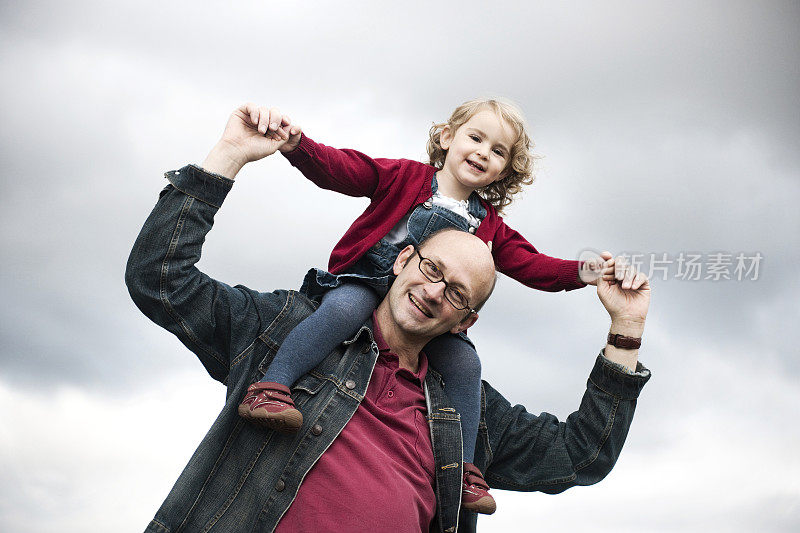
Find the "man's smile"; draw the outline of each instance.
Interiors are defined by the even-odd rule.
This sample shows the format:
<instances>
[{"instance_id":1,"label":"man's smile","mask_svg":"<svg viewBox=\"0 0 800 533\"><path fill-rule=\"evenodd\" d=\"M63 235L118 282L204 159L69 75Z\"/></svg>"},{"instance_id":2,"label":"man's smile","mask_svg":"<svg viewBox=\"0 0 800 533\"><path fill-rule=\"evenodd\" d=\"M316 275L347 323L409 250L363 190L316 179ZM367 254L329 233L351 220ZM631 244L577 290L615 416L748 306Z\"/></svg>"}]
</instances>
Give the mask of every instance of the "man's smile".
<instances>
[{"instance_id":1,"label":"man's smile","mask_svg":"<svg viewBox=\"0 0 800 533\"><path fill-rule=\"evenodd\" d=\"M412 295L409 292L409 298L413 305L417 307L423 314L429 318L433 318L433 315L429 309Z\"/></svg>"}]
</instances>

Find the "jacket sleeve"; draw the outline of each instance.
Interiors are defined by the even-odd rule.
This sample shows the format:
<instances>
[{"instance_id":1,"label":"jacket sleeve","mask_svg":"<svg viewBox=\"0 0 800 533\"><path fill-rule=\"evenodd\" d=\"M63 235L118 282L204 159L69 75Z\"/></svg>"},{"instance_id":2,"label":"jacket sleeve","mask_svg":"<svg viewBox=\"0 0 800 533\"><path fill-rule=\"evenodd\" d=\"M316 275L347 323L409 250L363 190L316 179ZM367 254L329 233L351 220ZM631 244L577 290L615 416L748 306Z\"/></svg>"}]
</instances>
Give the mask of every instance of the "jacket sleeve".
<instances>
[{"instance_id":1,"label":"jacket sleeve","mask_svg":"<svg viewBox=\"0 0 800 533\"><path fill-rule=\"evenodd\" d=\"M299 170L307 178L321 188L356 197L374 197L390 186L392 181L398 176L402 160L394 159L375 159L355 150L334 148L315 142L303 134L299 145L290 152L283 154L291 164Z\"/></svg>"},{"instance_id":2,"label":"jacket sleeve","mask_svg":"<svg viewBox=\"0 0 800 533\"><path fill-rule=\"evenodd\" d=\"M245 347L238 344L251 342L260 330L265 299L278 298L277 294L261 294L241 286L233 287L213 279L196 268L206 235L213 225L213 218L232 185L232 180L207 173L195 165L165 174L170 183L161 193L156 205L147 219L134 245L127 264L125 279L130 294L137 307L149 318L172 333L197 356L211 376L218 381L224 381L228 374L232 354L239 354Z\"/></svg>"},{"instance_id":3,"label":"jacket sleeve","mask_svg":"<svg viewBox=\"0 0 800 533\"><path fill-rule=\"evenodd\" d=\"M650 379L650 372L639 363L636 373L628 373L620 366L606 359L601 352L590 375L580 407L563 421L548 413L533 415L519 405L512 406L505 398L489 385L484 383L485 414L490 450L485 476L490 486L508 490L559 493L573 486L593 484L603 479L612 469L619 455L632 421L638 395L644 385Z\"/></svg>"},{"instance_id":4,"label":"jacket sleeve","mask_svg":"<svg viewBox=\"0 0 800 533\"><path fill-rule=\"evenodd\" d=\"M581 288L586 285L578 277L579 261L560 259L542 254L518 232L507 225L499 216L499 224L494 236L492 247L497 270L529 287L545 291L553 292Z\"/></svg>"}]
</instances>

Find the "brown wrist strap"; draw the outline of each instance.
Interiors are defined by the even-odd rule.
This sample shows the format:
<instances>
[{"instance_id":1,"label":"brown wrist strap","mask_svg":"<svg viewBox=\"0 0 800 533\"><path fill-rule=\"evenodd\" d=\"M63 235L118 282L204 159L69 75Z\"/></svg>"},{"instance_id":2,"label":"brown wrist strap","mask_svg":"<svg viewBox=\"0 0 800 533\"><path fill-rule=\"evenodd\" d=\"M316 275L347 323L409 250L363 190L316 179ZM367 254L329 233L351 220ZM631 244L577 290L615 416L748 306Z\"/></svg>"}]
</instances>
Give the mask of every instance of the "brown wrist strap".
<instances>
[{"instance_id":1,"label":"brown wrist strap","mask_svg":"<svg viewBox=\"0 0 800 533\"><path fill-rule=\"evenodd\" d=\"M641 344L641 337L638 338L625 336L619 334L615 334L609 333L607 340L608 344L615 347L623 349L636 349L640 348Z\"/></svg>"}]
</instances>

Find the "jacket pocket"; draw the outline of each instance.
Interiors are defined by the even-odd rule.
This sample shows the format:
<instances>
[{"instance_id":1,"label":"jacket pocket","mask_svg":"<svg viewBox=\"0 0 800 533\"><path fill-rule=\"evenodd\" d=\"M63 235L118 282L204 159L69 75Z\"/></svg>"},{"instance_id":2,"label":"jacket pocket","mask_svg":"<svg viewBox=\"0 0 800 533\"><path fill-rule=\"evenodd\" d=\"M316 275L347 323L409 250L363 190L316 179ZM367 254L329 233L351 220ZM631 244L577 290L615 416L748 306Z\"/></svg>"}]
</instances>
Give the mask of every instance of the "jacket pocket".
<instances>
[{"instance_id":1,"label":"jacket pocket","mask_svg":"<svg viewBox=\"0 0 800 533\"><path fill-rule=\"evenodd\" d=\"M304 405L322 390L326 380L322 379L310 374L306 374L299 379L291 388L292 398L298 408L302 407ZM303 413L307 416L309 414Z\"/></svg>"},{"instance_id":2,"label":"jacket pocket","mask_svg":"<svg viewBox=\"0 0 800 533\"><path fill-rule=\"evenodd\" d=\"M305 393L313 395L318 393L324 385L325 380L319 378L310 374L305 374L292 386L292 390L304 391Z\"/></svg>"}]
</instances>

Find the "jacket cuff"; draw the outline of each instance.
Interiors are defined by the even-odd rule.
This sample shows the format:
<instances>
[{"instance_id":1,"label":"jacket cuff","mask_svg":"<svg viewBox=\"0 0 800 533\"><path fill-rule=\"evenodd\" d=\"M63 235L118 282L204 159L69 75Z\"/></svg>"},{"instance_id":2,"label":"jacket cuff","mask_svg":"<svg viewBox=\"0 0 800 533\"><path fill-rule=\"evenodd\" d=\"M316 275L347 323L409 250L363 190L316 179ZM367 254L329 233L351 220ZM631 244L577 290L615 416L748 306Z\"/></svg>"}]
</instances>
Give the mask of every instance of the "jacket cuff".
<instances>
[{"instance_id":1,"label":"jacket cuff","mask_svg":"<svg viewBox=\"0 0 800 533\"><path fill-rule=\"evenodd\" d=\"M558 276L564 289L567 291L585 287L587 285L580 280L579 275L580 262L576 260L563 260L559 267Z\"/></svg>"},{"instance_id":2,"label":"jacket cuff","mask_svg":"<svg viewBox=\"0 0 800 533\"><path fill-rule=\"evenodd\" d=\"M235 182L227 178L207 171L196 165L190 164L178 170L165 172L165 176L174 187L181 192L216 208L220 208L225 198Z\"/></svg>"},{"instance_id":3,"label":"jacket cuff","mask_svg":"<svg viewBox=\"0 0 800 533\"><path fill-rule=\"evenodd\" d=\"M298 146L289 152L281 152L284 157L293 165L299 164L310 159L314 149L314 143L303 133L301 133L301 138Z\"/></svg>"},{"instance_id":4,"label":"jacket cuff","mask_svg":"<svg viewBox=\"0 0 800 533\"><path fill-rule=\"evenodd\" d=\"M594 385L611 396L625 400L634 400L639 396L640 392L651 376L651 372L638 361L636 370L633 374L624 366L606 359L602 349L592 370L589 379Z\"/></svg>"}]
</instances>

